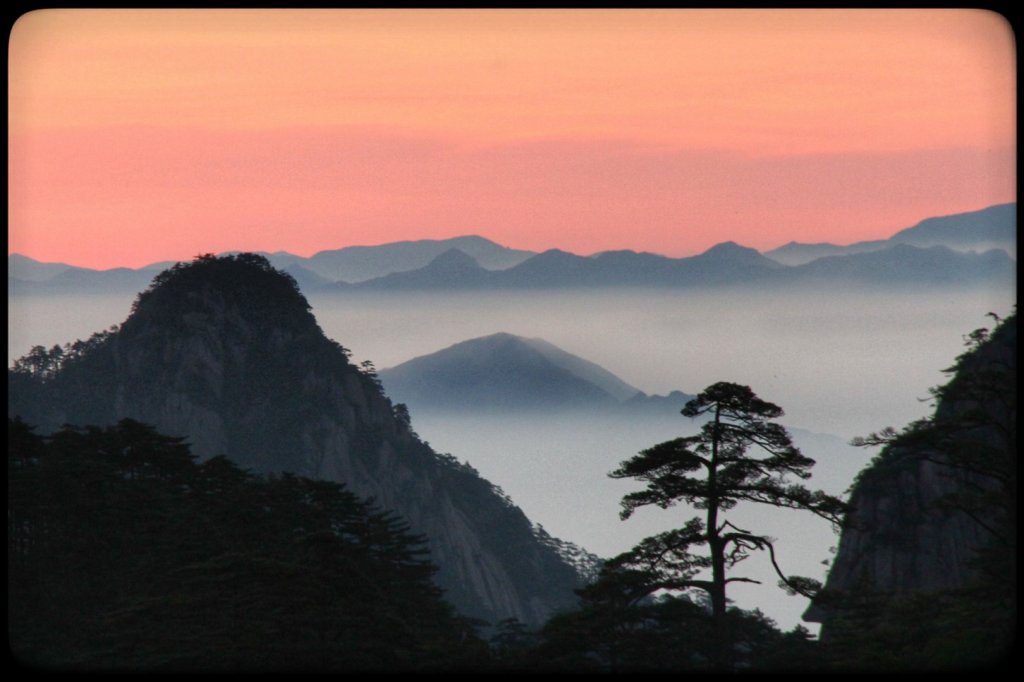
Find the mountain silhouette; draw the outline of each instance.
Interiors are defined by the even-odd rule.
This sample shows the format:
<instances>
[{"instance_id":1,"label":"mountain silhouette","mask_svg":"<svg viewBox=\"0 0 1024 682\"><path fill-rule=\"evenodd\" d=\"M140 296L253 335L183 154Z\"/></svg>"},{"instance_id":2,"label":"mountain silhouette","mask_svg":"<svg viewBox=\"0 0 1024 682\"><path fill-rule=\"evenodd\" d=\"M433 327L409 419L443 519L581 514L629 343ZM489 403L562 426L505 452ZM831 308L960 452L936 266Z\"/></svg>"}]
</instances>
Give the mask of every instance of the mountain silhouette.
<instances>
[{"instance_id":1,"label":"mountain silhouette","mask_svg":"<svg viewBox=\"0 0 1024 682\"><path fill-rule=\"evenodd\" d=\"M294 280L255 254L202 258L160 273L138 299L121 328L96 335L56 356L39 347L8 373L9 413L49 433L65 423L111 425L126 417L155 426L162 433L185 436L202 459L221 454L255 473L285 472L344 483L352 492L402 516L416 533L426 536L445 596L465 614L491 621L512 617L535 625L576 601L572 590L580 584L579 575L535 531L530 521L499 490L453 458L436 454L411 431L408 413L385 396L374 372L351 365L346 349L324 336Z\"/></svg>"},{"instance_id":2,"label":"mountain silhouette","mask_svg":"<svg viewBox=\"0 0 1024 682\"><path fill-rule=\"evenodd\" d=\"M926 218L914 226L901 230L891 237L889 241L923 247L927 247L939 245L954 248L958 246L983 251L992 248L1005 248L1016 244L1017 229L1016 203L1007 203L976 211L938 217Z\"/></svg>"},{"instance_id":3,"label":"mountain silhouette","mask_svg":"<svg viewBox=\"0 0 1024 682\"><path fill-rule=\"evenodd\" d=\"M470 287L477 286L485 283L490 272L480 266L474 258L456 247L443 252L432 260L424 267L416 270L392 273L385 276L355 285L347 285L355 289L441 289Z\"/></svg>"},{"instance_id":4,"label":"mountain silhouette","mask_svg":"<svg viewBox=\"0 0 1024 682\"><path fill-rule=\"evenodd\" d=\"M515 265L533 255L533 252L511 249L479 236L463 236L449 239L404 241L374 246L355 246L317 252L307 260L306 267L331 281L360 282L385 276L392 273L415 270L425 266L441 254L451 249L457 249L470 256L485 269L503 269Z\"/></svg>"},{"instance_id":5,"label":"mountain silhouette","mask_svg":"<svg viewBox=\"0 0 1024 682\"><path fill-rule=\"evenodd\" d=\"M63 263L46 263L15 253L8 256L8 276L23 281L33 282L46 280L73 267Z\"/></svg>"},{"instance_id":6,"label":"mountain silhouette","mask_svg":"<svg viewBox=\"0 0 1024 682\"><path fill-rule=\"evenodd\" d=\"M856 254L824 257L803 265L790 268L784 274L792 282L811 281L836 284L853 283L876 285L945 285L1000 282L1009 285L1015 280L1016 264L1003 250L993 249L980 254L972 252L962 253L943 246L922 248L906 244L898 244L887 249Z\"/></svg>"},{"instance_id":7,"label":"mountain silhouette","mask_svg":"<svg viewBox=\"0 0 1024 682\"><path fill-rule=\"evenodd\" d=\"M1016 240L1016 204L1004 204L973 212L927 219L884 240L864 241L849 245L789 243L764 254L727 240L693 257L673 258L651 253L619 250L583 256L556 249L538 253L506 248L482 237L470 236L441 240L423 240L322 251L307 259L287 252L261 253L273 266L291 273L304 291L378 291L513 290L612 287L760 287L791 284L814 286L860 281L891 286L1006 282L1006 273L1015 268ZM10 294L41 293L139 292L155 274L170 264L158 262L139 269L117 268L101 271L58 263L42 263L17 253L8 257ZM953 252L940 256L919 252L934 247L946 247ZM979 260L976 256L994 248L1002 251ZM886 256L858 258L866 254L892 251ZM802 269L825 257L851 260L830 260Z\"/></svg>"},{"instance_id":8,"label":"mountain silhouette","mask_svg":"<svg viewBox=\"0 0 1024 682\"><path fill-rule=\"evenodd\" d=\"M416 358L395 367L380 371L380 377L387 391L415 410L471 409L476 410L546 410L555 407L589 407L614 404L618 400L602 387L560 364L562 351L551 347L538 350L538 342L505 333L465 341L429 355ZM592 365L591 377L603 371ZM581 366L586 362L578 358L572 358ZM616 383L617 390L625 384Z\"/></svg>"},{"instance_id":9,"label":"mountain silhouette","mask_svg":"<svg viewBox=\"0 0 1024 682\"><path fill-rule=\"evenodd\" d=\"M945 246L954 250L983 252L993 248L1002 249L1012 256L1016 254L1016 203L1008 203L989 207L981 210L925 219L913 226L899 231L887 239L863 241L844 246L828 243L806 243L790 242L781 247L765 252L765 255L783 264L793 266L805 264L822 257L850 255L884 250L900 244L906 244L923 248L935 246Z\"/></svg>"},{"instance_id":10,"label":"mountain silhouette","mask_svg":"<svg viewBox=\"0 0 1024 682\"><path fill-rule=\"evenodd\" d=\"M740 283L771 277L774 272L785 267L753 250L727 241L699 255L687 258L671 258L654 254L625 251L603 252L590 257L581 256L557 249L552 249L529 258L517 265L500 271L491 271L468 266L441 270L435 263L411 272L399 273L361 283L356 288L381 290L419 288L429 290L477 288L498 289L552 289L627 286L683 286Z\"/></svg>"},{"instance_id":11,"label":"mountain silhouette","mask_svg":"<svg viewBox=\"0 0 1024 682\"><path fill-rule=\"evenodd\" d=\"M528 338L502 332L468 340L380 371L379 376L389 395L409 405L413 412L422 414L444 412L544 413L549 414L576 412L607 414L670 413L675 415L690 396L677 391L667 396L649 396L598 365L566 351L542 339Z\"/></svg>"}]
</instances>

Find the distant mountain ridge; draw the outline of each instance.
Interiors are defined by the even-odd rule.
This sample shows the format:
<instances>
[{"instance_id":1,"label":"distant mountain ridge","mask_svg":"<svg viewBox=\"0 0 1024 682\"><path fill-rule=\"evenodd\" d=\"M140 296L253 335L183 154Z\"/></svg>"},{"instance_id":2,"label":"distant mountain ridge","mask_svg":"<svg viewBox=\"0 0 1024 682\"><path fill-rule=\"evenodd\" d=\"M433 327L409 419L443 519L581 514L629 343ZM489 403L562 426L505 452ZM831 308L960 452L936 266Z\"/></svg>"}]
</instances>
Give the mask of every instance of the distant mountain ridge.
<instances>
[{"instance_id":1,"label":"distant mountain ridge","mask_svg":"<svg viewBox=\"0 0 1024 682\"><path fill-rule=\"evenodd\" d=\"M980 253L992 249L1002 249L1012 256L1016 251L1017 216L1015 202L988 207L982 210L925 219L913 226L899 231L888 239L863 241L844 246L828 243L804 243L792 242L764 253L768 257L789 266L803 265L821 257L858 254L882 250L902 244L924 248L935 246L945 246L958 251L972 250Z\"/></svg>"},{"instance_id":2,"label":"distant mountain ridge","mask_svg":"<svg viewBox=\"0 0 1024 682\"><path fill-rule=\"evenodd\" d=\"M628 250L607 251L584 257L554 248L540 253L507 248L480 236L399 242L374 246L355 246L319 252L308 259L287 252L261 253L274 266L291 274L305 292L414 291L593 288L598 287L695 287L857 284L876 286L995 284L1013 284L1016 270L1016 204L1003 204L972 212L926 219L885 239L847 245L790 243L762 254L728 240L696 256L676 258ZM77 293L95 291L141 291L166 263L153 264L139 269L117 268L101 272L60 263L42 263L14 253L8 257L9 293Z\"/></svg>"},{"instance_id":3,"label":"distant mountain ridge","mask_svg":"<svg viewBox=\"0 0 1024 682\"><path fill-rule=\"evenodd\" d=\"M325 278L335 281L359 282L385 276L392 273L417 270L447 251L456 249L472 257L475 262L487 269L502 269L513 266L534 255L534 252L507 248L483 237L472 235L440 240L403 241L375 246L355 246L317 252L306 261L305 267Z\"/></svg>"},{"instance_id":4,"label":"distant mountain ridge","mask_svg":"<svg viewBox=\"0 0 1024 682\"><path fill-rule=\"evenodd\" d=\"M822 257L798 266L783 265L753 250L727 241L697 256L678 259L626 251L609 252L590 257L584 257L558 250L547 251L503 271L490 271L482 268L467 255L457 251L443 254L423 268L355 284L339 283L324 286L322 291L415 291L510 290L633 287L707 288L722 287L811 285L915 286L929 285L1012 284L1017 264L1003 250L993 249L981 254L972 252L962 253L943 246L923 248L901 243L882 250Z\"/></svg>"}]
</instances>

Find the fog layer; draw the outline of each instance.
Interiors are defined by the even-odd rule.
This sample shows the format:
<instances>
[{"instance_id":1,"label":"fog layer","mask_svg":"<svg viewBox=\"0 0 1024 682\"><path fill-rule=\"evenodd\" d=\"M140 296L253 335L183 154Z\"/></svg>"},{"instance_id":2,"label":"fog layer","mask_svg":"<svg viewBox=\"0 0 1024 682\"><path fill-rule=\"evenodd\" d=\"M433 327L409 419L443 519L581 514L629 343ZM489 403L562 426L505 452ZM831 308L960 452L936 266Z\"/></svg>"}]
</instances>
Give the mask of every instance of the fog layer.
<instances>
[{"instance_id":1,"label":"fog layer","mask_svg":"<svg viewBox=\"0 0 1024 682\"><path fill-rule=\"evenodd\" d=\"M841 494L873 453L844 446L844 440L889 426L900 427L929 413L928 388L946 381L942 372L963 350L963 334L992 323L985 313L1009 314L1015 302L1015 292L986 289L932 291L729 291L607 290L499 293L309 294L312 309L325 333L352 351L354 362L370 360L383 369L465 340L502 331L526 337L539 337L601 366L650 395L678 389L693 394L718 380L742 383L787 412L780 422L797 432L797 442L818 464L809 486ZM607 478L607 473L640 449L693 430L683 417L589 419L586 415L554 414L543 417L431 413L412 409L413 427L437 449L469 462L549 532L606 557L622 551L646 535L678 525L694 514L686 509L643 509L627 522L618 520L618 501L637 484ZM122 322L129 312L133 294L66 297L39 295L9 296L9 360L22 355L33 345L62 344ZM789 511L766 513L754 507L736 509L737 525L777 537L783 569L821 579L835 538L825 522ZM807 602L782 595L760 556L746 562L764 585L736 585L730 594L744 607L759 606L786 628L795 624Z\"/></svg>"}]
</instances>

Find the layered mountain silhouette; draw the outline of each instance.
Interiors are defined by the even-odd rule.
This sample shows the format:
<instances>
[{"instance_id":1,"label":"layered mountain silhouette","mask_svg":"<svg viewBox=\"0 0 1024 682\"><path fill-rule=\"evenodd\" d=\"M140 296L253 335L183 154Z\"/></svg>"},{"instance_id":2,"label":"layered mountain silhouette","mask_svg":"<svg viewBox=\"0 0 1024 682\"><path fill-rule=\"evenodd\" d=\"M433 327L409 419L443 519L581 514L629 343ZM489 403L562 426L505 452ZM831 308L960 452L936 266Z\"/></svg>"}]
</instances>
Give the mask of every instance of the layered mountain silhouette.
<instances>
[{"instance_id":1,"label":"layered mountain silhouette","mask_svg":"<svg viewBox=\"0 0 1024 682\"><path fill-rule=\"evenodd\" d=\"M676 259L649 253L640 253L629 250L606 252L586 257L555 249L538 254L513 267L502 270L488 270L482 267L467 254L457 251L444 253L422 269L395 274L354 285L336 285L348 290L556 289L625 286L710 286L748 282L769 276L784 267L751 249L726 241L695 257Z\"/></svg>"},{"instance_id":2,"label":"layered mountain silhouette","mask_svg":"<svg viewBox=\"0 0 1024 682\"><path fill-rule=\"evenodd\" d=\"M1016 253L1016 237L1017 231L1016 204L1008 203L989 207L981 210L947 216L928 218L911 227L901 230L888 239L863 241L844 246L827 243L805 243L791 242L781 247L765 252L765 255L785 265L801 265L826 256L842 256L883 250L898 245L908 245L924 248L935 246L945 246L954 250L982 252L992 249L1001 249L1012 255Z\"/></svg>"},{"instance_id":3,"label":"layered mountain silhouette","mask_svg":"<svg viewBox=\"0 0 1024 682\"><path fill-rule=\"evenodd\" d=\"M853 283L879 285L911 285L966 284L988 282L1013 283L1017 265L1003 250L993 249L980 253L970 252L962 253L941 245L925 248L899 244L886 249L842 256L830 256L819 258L809 263L787 269L785 275L792 282L808 282Z\"/></svg>"},{"instance_id":4,"label":"layered mountain silhouette","mask_svg":"<svg viewBox=\"0 0 1024 682\"><path fill-rule=\"evenodd\" d=\"M677 412L690 396L677 392L670 397L648 396L598 365L565 351L542 339L522 337L503 332L461 342L431 354L415 358L392 368L381 370L379 376L389 395L410 406L414 413L434 412L447 410L501 412L505 413L626 410L659 409L668 401Z\"/></svg>"},{"instance_id":5,"label":"layered mountain silhouette","mask_svg":"<svg viewBox=\"0 0 1024 682\"><path fill-rule=\"evenodd\" d=\"M309 258L305 267L326 278L335 281L358 282L385 276L392 273L419 269L448 250L457 249L470 256L483 267L489 269L501 269L513 266L532 256L533 252L507 248L480 236L464 236L449 239L405 241L375 246L355 246L334 250L320 251Z\"/></svg>"},{"instance_id":6,"label":"layered mountain silhouette","mask_svg":"<svg viewBox=\"0 0 1024 682\"><path fill-rule=\"evenodd\" d=\"M120 327L54 352L38 347L8 372L9 416L17 416L47 433L66 423L111 425L126 417L155 426L162 433L185 436L202 459L220 454L257 473L285 472L343 483L354 493L400 515L427 540L446 597L464 613L491 621L513 617L536 626L556 611L576 602L572 590L581 584L579 573L556 552L557 544L541 537L526 516L495 487L466 465L434 452L411 431L408 412L389 401L373 371L352 366L346 350L323 334L292 279L255 254L204 258L163 271L137 300L130 315Z\"/></svg>"},{"instance_id":7,"label":"layered mountain silhouette","mask_svg":"<svg viewBox=\"0 0 1024 682\"><path fill-rule=\"evenodd\" d=\"M62 263L45 263L17 254L11 254L8 258L8 275L9 291L14 294L24 291L62 293L121 291L142 291L161 270L174 264L172 262L156 263L137 269L123 268L114 268L106 270L96 270L78 267Z\"/></svg>"},{"instance_id":8,"label":"layered mountain silhouette","mask_svg":"<svg viewBox=\"0 0 1024 682\"><path fill-rule=\"evenodd\" d=\"M1013 285L1016 271L1016 204L1004 204L975 212L932 218L894 234L890 239L861 242L847 246L791 243L763 254L733 242L723 242L694 257L675 258L620 249L585 257L556 249L536 253L508 248L478 236L352 247L320 252L307 259L287 252L263 254L273 266L289 272L305 292L411 291L556 289L610 287L717 287L818 286L859 284L899 287L910 285ZM166 262L134 270L126 268L98 271L57 263L43 263L15 254L8 257L10 293L114 291L139 292Z\"/></svg>"},{"instance_id":9,"label":"layered mountain silhouette","mask_svg":"<svg viewBox=\"0 0 1024 682\"><path fill-rule=\"evenodd\" d=\"M346 288L415 290L441 288L472 288L486 283L490 272L481 266L472 256L457 248L452 248L441 253L422 268L410 271L392 273L360 284L352 285L341 283L332 286Z\"/></svg>"}]
</instances>

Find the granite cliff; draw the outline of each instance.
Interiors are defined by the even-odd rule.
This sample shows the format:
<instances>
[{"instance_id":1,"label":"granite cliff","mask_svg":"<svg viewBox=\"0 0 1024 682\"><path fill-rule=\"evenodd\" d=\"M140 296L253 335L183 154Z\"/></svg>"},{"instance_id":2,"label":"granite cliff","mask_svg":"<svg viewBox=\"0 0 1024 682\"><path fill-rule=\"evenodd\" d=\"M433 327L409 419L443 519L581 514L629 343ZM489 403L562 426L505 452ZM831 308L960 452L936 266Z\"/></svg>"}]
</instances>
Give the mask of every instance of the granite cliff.
<instances>
[{"instance_id":1,"label":"granite cliff","mask_svg":"<svg viewBox=\"0 0 1024 682\"><path fill-rule=\"evenodd\" d=\"M1014 561L1016 512L1016 317L1014 313L990 334L982 329L968 337L971 348L946 372L953 375L950 382L934 391L936 402L934 416L907 427L901 434L891 430L868 439L887 443L875 460L858 476L850 498L851 511L824 589L839 594L868 589L894 595L955 590L976 582L983 572ZM833 612L817 604L804 615L806 620L823 623L826 634Z\"/></svg>"}]
</instances>

